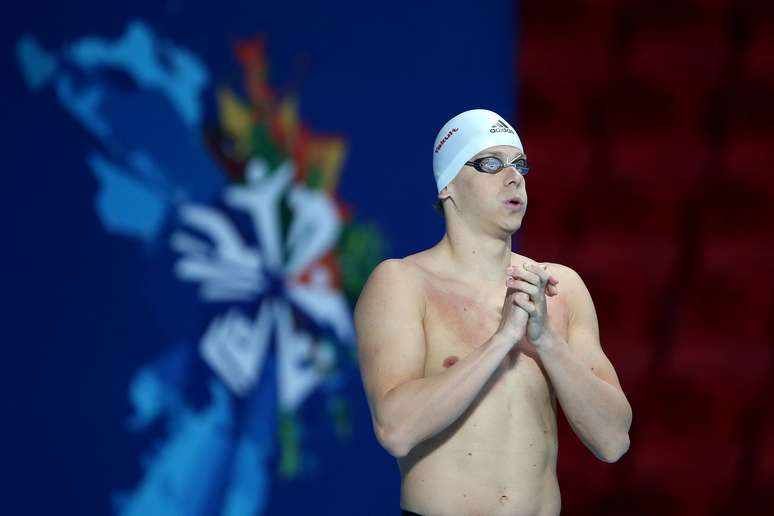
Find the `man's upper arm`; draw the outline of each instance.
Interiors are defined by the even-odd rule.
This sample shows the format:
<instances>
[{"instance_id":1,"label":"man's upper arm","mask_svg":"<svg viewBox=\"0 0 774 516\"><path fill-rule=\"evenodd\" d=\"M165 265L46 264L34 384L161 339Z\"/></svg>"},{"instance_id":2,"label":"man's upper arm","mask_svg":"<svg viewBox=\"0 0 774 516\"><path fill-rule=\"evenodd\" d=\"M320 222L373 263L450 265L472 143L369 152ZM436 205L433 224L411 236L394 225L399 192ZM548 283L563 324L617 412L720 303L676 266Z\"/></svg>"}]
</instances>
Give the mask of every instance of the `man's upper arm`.
<instances>
[{"instance_id":1,"label":"man's upper arm","mask_svg":"<svg viewBox=\"0 0 774 516\"><path fill-rule=\"evenodd\" d=\"M377 433L388 430L380 419L379 404L388 391L407 381L423 377L425 356L425 340L423 324L424 296L408 265L397 259L389 259L380 263L371 273L358 299L355 309L355 322L357 337L358 357L362 379Z\"/></svg>"},{"instance_id":2,"label":"man's upper arm","mask_svg":"<svg viewBox=\"0 0 774 516\"><path fill-rule=\"evenodd\" d=\"M600 341L599 326L596 311L589 291L579 274L571 268L566 266L562 266L562 281L559 286L565 288L568 302L569 314L568 345L573 354L591 369L596 376L621 390L621 387L615 369L603 351Z\"/></svg>"}]
</instances>

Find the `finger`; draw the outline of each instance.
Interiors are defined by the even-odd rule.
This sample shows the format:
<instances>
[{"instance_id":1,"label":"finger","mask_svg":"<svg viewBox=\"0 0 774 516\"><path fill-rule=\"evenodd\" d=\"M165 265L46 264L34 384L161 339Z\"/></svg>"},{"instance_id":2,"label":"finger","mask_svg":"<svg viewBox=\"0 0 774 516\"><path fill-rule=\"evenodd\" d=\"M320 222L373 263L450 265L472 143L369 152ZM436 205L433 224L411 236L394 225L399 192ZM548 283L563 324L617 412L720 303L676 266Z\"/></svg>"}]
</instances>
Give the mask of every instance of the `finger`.
<instances>
[{"instance_id":1,"label":"finger","mask_svg":"<svg viewBox=\"0 0 774 516\"><path fill-rule=\"evenodd\" d=\"M547 273L543 267L539 265L528 263L524 263L523 266L524 269L533 273L540 277L544 277Z\"/></svg>"},{"instance_id":2,"label":"finger","mask_svg":"<svg viewBox=\"0 0 774 516\"><path fill-rule=\"evenodd\" d=\"M530 314L536 313L537 309L536 305L532 302L518 298L514 298L515 303L522 308Z\"/></svg>"},{"instance_id":3,"label":"finger","mask_svg":"<svg viewBox=\"0 0 774 516\"><path fill-rule=\"evenodd\" d=\"M506 295L508 295L512 294L515 289L513 285L512 287L511 281L515 281L512 275L506 275L505 282L507 290Z\"/></svg>"},{"instance_id":4,"label":"finger","mask_svg":"<svg viewBox=\"0 0 774 516\"><path fill-rule=\"evenodd\" d=\"M546 294L549 296L554 296L559 294L558 289L556 286L552 285L548 285L546 288Z\"/></svg>"},{"instance_id":5,"label":"finger","mask_svg":"<svg viewBox=\"0 0 774 516\"><path fill-rule=\"evenodd\" d=\"M557 284L559 283L559 279L548 271L548 267L544 263L543 268L548 274L548 277L547 282L551 284Z\"/></svg>"},{"instance_id":6,"label":"finger","mask_svg":"<svg viewBox=\"0 0 774 516\"><path fill-rule=\"evenodd\" d=\"M532 296L536 295L541 291L538 287L531 283L524 281L511 278L508 282L508 284L510 287L526 293Z\"/></svg>"},{"instance_id":7,"label":"finger","mask_svg":"<svg viewBox=\"0 0 774 516\"><path fill-rule=\"evenodd\" d=\"M531 264L525 264L524 267L527 270L537 275L540 279L540 283L546 283L548 280L548 273L542 267Z\"/></svg>"},{"instance_id":8,"label":"finger","mask_svg":"<svg viewBox=\"0 0 774 516\"><path fill-rule=\"evenodd\" d=\"M522 279L536 285L536 286L540 284L540 277L536 274L532 272L525 270L515 269L511 275L519 279Z\"/></svg>"},{"instance_id":9,"label":"finger","mask_svg":"<svg viewBox=\"0 0 774 516\"><path fill-rule=\"evenodd\" d=\"M517 268L519 267L511 266L507 268L507 274L522 279L524 279L534 284L539 285L541 279L539 275L524 268L524 270ZM546 283L555 285L559 283L559 279L554 276L549 274L547 278Z\"/></svg>"}]
</instances>

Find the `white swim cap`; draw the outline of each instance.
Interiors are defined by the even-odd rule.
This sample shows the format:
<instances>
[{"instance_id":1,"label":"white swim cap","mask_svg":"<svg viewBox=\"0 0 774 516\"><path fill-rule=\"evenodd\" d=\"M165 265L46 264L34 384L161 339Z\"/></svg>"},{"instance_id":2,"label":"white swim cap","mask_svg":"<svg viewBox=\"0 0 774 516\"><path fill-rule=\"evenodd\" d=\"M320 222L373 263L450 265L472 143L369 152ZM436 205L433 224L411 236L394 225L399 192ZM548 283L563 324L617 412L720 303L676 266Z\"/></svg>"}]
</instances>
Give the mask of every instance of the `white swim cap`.
<instances>
[{"instance_id":1,"label":"white swim cap","mask_svg":"<svg viewBox=\"0 0 774 516\"><path fill-rule=\"evenodd\" d=\"M460 113L447 122L438 133L435 140L433 152L433 170L439 192L458 174L465 162L485 148L500 145L509 145L524 150L518 135L511 125L495 112L484 109L474 109Z\"/></svg>"}]
</instances>

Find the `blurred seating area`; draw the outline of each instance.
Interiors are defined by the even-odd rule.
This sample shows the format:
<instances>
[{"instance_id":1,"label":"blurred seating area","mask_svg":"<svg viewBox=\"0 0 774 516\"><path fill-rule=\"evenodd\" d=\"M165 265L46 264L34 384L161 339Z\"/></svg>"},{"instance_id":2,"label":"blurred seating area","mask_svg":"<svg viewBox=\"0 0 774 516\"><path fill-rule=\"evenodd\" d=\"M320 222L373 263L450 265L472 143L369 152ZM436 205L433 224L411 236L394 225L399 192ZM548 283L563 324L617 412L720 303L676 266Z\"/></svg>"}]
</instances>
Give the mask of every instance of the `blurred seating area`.
<instances>
[{"instance_id":1,"label":"blurred seating area","mask_svg":"<svg viewBox=\"0 0 774 516\"><path fill-rule=\"evenodd\" d=\"M560 417L559 479L563 495L563 514L692 515L767 514L774 502L774 418L769 393L773 391L774 283L769 268L774 261L774 245L771 232L774 206L774 3L749 0L641 1L584 0L551 2L521 1L518 11L517 120L531 168L527 181L528 211L519 236L520 251L538 260L566 264L580 273L592 295L599 318L602 346L616 368L634 411L630 452L612 466L596 460Z\"/></svg>"}]
</instances>

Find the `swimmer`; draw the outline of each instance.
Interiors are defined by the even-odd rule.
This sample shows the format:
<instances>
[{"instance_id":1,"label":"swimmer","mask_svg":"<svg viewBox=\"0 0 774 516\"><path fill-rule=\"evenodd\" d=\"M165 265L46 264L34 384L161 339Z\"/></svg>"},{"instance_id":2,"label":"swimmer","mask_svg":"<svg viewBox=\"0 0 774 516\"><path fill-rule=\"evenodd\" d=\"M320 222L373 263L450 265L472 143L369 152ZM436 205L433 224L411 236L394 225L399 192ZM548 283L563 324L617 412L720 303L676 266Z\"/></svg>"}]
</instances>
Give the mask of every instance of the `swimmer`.
<instances>
[{"instance_id":1,"label":"swimmer","mask_svg":"<svg viewBox=\"0 0 774 516\"><path fill-rule=\"evenodd\" d=\"M628 450L632 410L613 367L600 345L597 315L589 292L579 274L569 266L541 261L511 251L512 235L520 229L528 204L525 176L529 169L525 150L515 129L498 113L476 108L453 117L438 132L432 150L438 205L445 218L446 234L432 247L407 257L384 260L372 271L357 301L355 312L359 366L377 440L397 461L401 477L400 503L403 513L428 516L507 515L553 516L560 514L561 500L556 470L558 452L556 415L558 402L577 436L600 461L614 463Z\"/></svg>"}]
</instances>

